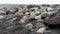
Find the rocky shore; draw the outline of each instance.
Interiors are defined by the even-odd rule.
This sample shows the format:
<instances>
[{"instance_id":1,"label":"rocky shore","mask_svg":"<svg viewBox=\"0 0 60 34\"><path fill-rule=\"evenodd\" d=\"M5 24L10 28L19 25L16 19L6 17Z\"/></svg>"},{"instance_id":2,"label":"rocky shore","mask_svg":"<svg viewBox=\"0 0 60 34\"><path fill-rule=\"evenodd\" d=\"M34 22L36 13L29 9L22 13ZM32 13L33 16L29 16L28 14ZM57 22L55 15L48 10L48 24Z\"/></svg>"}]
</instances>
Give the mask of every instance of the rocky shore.
<instances>
[{"instance_id":1,"label":"rocky shore","mask_svg":"<svg viewBox=\"0 0 60 34\"><path fill-rule=\"evenodd\" d=\"M2 8L0 8L0 34L60 34L60 26L59 28L60 24L60 5L55 4L57 5L45 5L47 4L41 5L18 5L18 6L11 4L13 5L8 4L10 5L1 5L3 6L0 5Z\"/></svg>"}]
</instances>

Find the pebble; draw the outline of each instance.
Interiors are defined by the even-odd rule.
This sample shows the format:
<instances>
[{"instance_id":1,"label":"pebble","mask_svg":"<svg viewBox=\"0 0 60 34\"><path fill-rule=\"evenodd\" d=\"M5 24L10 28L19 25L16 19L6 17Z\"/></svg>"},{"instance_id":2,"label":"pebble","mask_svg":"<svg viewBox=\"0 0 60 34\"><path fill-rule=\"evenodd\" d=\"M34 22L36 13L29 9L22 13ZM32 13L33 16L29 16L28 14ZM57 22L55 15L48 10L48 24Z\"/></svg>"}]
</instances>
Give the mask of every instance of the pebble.
<instances>
[{"instance_id":1,"label":"pebble","mask_svg":"<svg viewBox=\"0 0 60 34\"><path fill-rule=\"evenodd\" d=\"M37 30L38 29L42 27L46 27L45 26L42 22L37 22L36 25Z\"/></svg>"},{"instance_id":2,"label":"pebble","mask_svg":"<svg viewBox=\"0 0 60 34\"><path fill-rule=\"evenodd\" d=\"M31 13L27 12L24 14L28 15Z\"/></svg>"},{"instance_id":3,"label":"pebble","mask_svg":"<svg viewBox=\"0 0 60 34\"><path fill-rule=\"evenodd\" d=\"M43 21L43 19L39 19L37 20L38 22Z\"/></svg>"},{"instance_id":4,"label":"pebble","mask_svg":"<svg viewBox=\"0 0 60 34\"><path fill-rule=\"evenodd\" d=\"M26 29L29 30L33 31L33 24L32 23L28 23L27 25L26 23Z\"/></svg>"},{"instance_id":5,"label":"pebble","mask_svg":"<svg viewBox=\"0 0 60 34\"><path fill-rule=\"evenodd\" d=\"M43 13L41 16L42 19L44 19L50 16L49 15L48 13Z\"/></svg>"},{"instance_id":6,"label":"pebble","mask_svg":"<svg viewBox=\"0 0 60 34\"><path fill-rule=\"evenodd\" d=\"M6 14L6 12L4 11L0 11L0 14Z\"/></svg>"},{"instance_id":7,"label":"pebble","mask_svg":"<svg viewBox=\"0 0 60 34\"><path fill-rule=\"evenodd\" d=\"M37 15L39 16L35 16L35 19L40 19L41 17L41 15Z\"/></svg>"},{"instance_id":8,"label":"pebble","mask_svg":"<svg viewBox=\"0 0 60 34\"><path fill-rule=\"evenodd\" d=\"M26 20L29 18L26 16L21 17Z\"/></svg>"},{"instance_id":9,"label":"pebble","mask_svg":"<svg viewBox=\"0 0 60 34\"><path fill-rule=\"evenodd\" d=\"M38 10L38 7L33 7L35 8L31 8L31 9Z\"/></svg>"},{"instance_id":10,"label":"pebble","mask_svg":"<svg viewBox=\"0 0 60 34\"><path fill-rule=\"evenodd\" d=\"M40 14L40 12L39 11L35 11L35 14Z\"/></svg>"},{"instance_id":11,"label":"pebble","mask_svg":"<svg viewBox=\"0 0 60 34\"><path fill-rule=\"evenodd\" d=\"M47 12L51 11L55 10L54 9L50 7L46 9L49 11Z\"/></svg>"},{"instance_id":12,"label":"pebble","mask_svg":"<svg viewBox=\"0 0 60 34\"><path fill-rule=\"evenodd\" d=\"M0 19L4 19L5 17L1 15L0 14Z\"/></svg>"},{"instance_id":13,"label":"pebble","mask_svg":"<svg viewBox=\"0 0 60 34\"><path fill-rule=\"evenodd\" d=\"M39 33L43 34L45 32L46 28L44 27L43 27L39 29L38 28L37 33Z\"/></svg>"},{"instance_id":14,"label":"pebble","mask_svg":"<svg viewBox=\"0 0 60 34\"><path fill-rule=\"evenodd\" d=\"M20 19L19 23L23 24L27 22L26 21L25 19Z\"/></svg>"},{"instance_id":15,"label":"pebble","mask_svg":"<svg viewBox=\"0 0 60 34\"><path fill-rule=\"evenodd\" d=\"M47 30L43 33L46 34L53 34L52 31L48 30Z\"/></svg>"},{"instance_id":16,"label":"pebble","mask_svg":"<svg viewBox=\"0 0 60 34\"><path fill-rule=\"evenodd\" d=\"M22 16L24 14L22 13L16 12L13 16L15 17Z\"/></svg>"}]
</instances>

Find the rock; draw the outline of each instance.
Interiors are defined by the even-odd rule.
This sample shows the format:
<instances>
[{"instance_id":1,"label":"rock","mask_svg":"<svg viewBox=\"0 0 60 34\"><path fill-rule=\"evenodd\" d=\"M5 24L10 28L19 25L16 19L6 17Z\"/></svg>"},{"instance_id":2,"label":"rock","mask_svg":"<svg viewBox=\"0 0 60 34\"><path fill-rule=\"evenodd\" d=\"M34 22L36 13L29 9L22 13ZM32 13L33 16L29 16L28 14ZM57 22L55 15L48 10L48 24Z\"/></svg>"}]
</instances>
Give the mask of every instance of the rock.
<instances>
[{"instance_id":1,"label":"rock","mask_svg":"<svg viewBox=\"0 0 60 34\"><path fill-rule=\"evenodd\" d=\"M34 12L30 12L30 16L28 20L30 21L34 21L36 19L34 18L35 16Z\"/></svg>"},{"instance_id":2,"label":"rock","mask_svg":"<svg viewBox=\"0 0 60 34\"><path fill-rule=\"evenodd\" d=\"M53 32L49 30L47 30L43 33L46 34L53 34Z\"/></svg>"},{"instance_id":3,"label":"rock","mask_svg":"<svg viewBox=\"0 0 60 34\"><path fill-rule=\"evenodd\" d=\"M43 13L41 16L42 19L44 19L50 16L49 15L48 13Z\"/></svg>"},{"instance_id":4,"label":"rock","mask_svg":"<svg viewBox=\"0 0 60 34\"><path fill-rule=\"evenodd\" d=\"M9 13L13 14L19 11L15 9L9 11L11 12Z\"/></svg>"},{"instance_id":5,"label":"rock","mask_svg":"<svg viewBox=\"0 0 60 34\"><path fill-rule=\"evenodd\" d=\"M55 28L59 28L60 20L59 22L60 18L60 11L57 12L53 14L47 19L44 20L44 24L45 24L50 27L53 28L54 27Z\"/></svg>"},{"instance_id":6,"label":"rock","mask_svg":"<svg viewBox=\"0 0 60 34\"><path fill-rule=\"evenodd\" d=\"M46 28L44 27L43 27L39 29L38 28L37 33L39 33L43 34L45 32Z\"/></svg>"},{"instance_id":7,"label":"rock","mask_svg":"<svg viewBox=\"0 0 60 34\"><path fill-rule=\"evenodd\" d=\"M27 12L28 11L27 6L24 6L22 10L23 12Z\"/></svg>"},{"instance_id":8,"label":"rock","mask_svg":"<svg viewBox=\"0 0 60 34\"><path fill-rule=\"evenodd\" d=\"M13 20L16 20L18 18L13 18Z\"/></svg>"},{"instance_id":9,"label":"rock","mask_svg":"<svg viewBox=\"0 0 60 34\"><path fill-rule=\"evenodd\" d=\"M38 7L34 7L30 9L30 10L34 9L35 11L38 10Z\"/></svg>"},{"instance_id":10,"label":"rock","mask_svg":"<svg viewBox=\"0 0 60 34\"><path fill-rule=\"evenodd\" d=\"M40 12L39 11L35 11L35 14L40 14Z\"/></svg>"},{"instance_id":11,"label":"rock","mask_svg":"<svg viewBox=\"0 0 60 34\"><path fill-rule=\"evenodd\" d=\"M47 7L48 13L50 11L54 11L54 9L50 7L48 9Z\"/></svg>"},{"instance_id":12,"label":"rock","mask_svg":"<svg viewBox=\"0 0 60 34\"><path fill-rule=\"evenodd\" d=\"M20 25L17 25L13 26L8 26L6 29L10 31L12 31L15 30L13 31L18 30L22 30L23 28L24 27Z\"/></svg>"},{"instance_id":13,"label":"rock","mask_svg":"<svg viewBox=\"0 0 60 34\"><path fill-rule=\"evenodd\" d=\"M24 14L22 13L17 12L12 16L15 17L22 16Z\"/></svg>"},{"instance_id":14,"label":"rock","mask_svg":"<svg viewBox=\"0 0 60 34\"><path fill-rule=\"evenodd\" d=\"M26 16L21 17L26 20L29 18Z\"/></svg>"},{"instance_id":15,"label":"rock","mask_svg":"<svg viewBox=\"0 0 60 34\"><path fill-rule=\"evenodd\" d=\"M8 10L4 10L6 11L6 15L10 14L10 9L6 9Z\"/></svg>"},{"instance_id":16,"label":"rock","mask_svg":"<svg viewBox=\"0 0 60 34\"><path fill-rule=\"evenodd\" d=\"M31 11L30 14L31 16L35 16L35 12L33 11Z\"/></svg>"},{"instance_id":17,"label":"rock","mask_svg":"<svg viewBox=\"0 0 60 34\"><path fill-rule=\"evenodd\" d=\"M60 34L60 32L59 32L56 30L47 30L43 33L46 34Z\"/></svg>"},{"instance_id":18,"label":"rock","mask_svg":"<svg viewBox=\"0 0 60 34\"><path fill-rule=\"evenodd\" d=\"M40 19L41 17L41 15L37 15L39 16L35 16L35 19Z\"/></svg>"},{"instance_id":19,"label":"rock","mask_svg":"<svg viewBox=\"0 0 60 34\"><path fill-rule=\"evenodd\" d=\"M0 19L4 19L5 17L1 15L0 14Z\"/></svg>"},{"instance_id":20,"label":"rock","mask_svg":"<svg viewBox=\"0 0 60 34\"><path fill-rule=\"evenodd\" d=\"M33 31L33 24L29 23L27 24L26 25L26 29L29 30Z\"/></svg>"},{"instance_id":21,"label":"rock","mask_svg":"<svg viewBox=\"0 0 60 34\"><path fill-rule=\"evenodd\" d=\"M28 15L31 13L27 12L24 14Z\"/></svg>"},{"instance_id":22,"label":"rock","mask_svg":"<svg viewBox=\"0 0 60 34\"><path fill-rule=\"evenodd\" d=\"M27 20L30 21L35 21L36 19L32 16Z\"/></svg>"},{"instance_id":23,"label":"rock","mask_svg":"<svg viewBox=\"0 0 60 34\"><path fill-rule=\"evenodd\" d=\"M23 24L27 21L25 19L20 19L19 23Z\"/></svg>"},{"instance_id":24,"label":"rock","mask_svg":"<svg viewBox=\"0 0 60 34\"><path fill-rule=\"evenodd\" d=\"M45 8L42 8L38 11L42 14L43 12L47 12L43 9Z\"/></svg>"},{"instance_id":25,"label":"rock","mask_svg":"<svg viewBox=\"0 0 60 34\"><path fill-rule=\"evenodd\" d=\"M45 26L43 23L39 22L36 23L36 28L38 29L42 27L46 27Z\"/></svg>"},{"instance_id":26,"label":"rock","mask_svg":"<svg viewBox=\"0 0 60 34\"><path fill-rule=\"evenodd\" d=\"M0 11L0 14L6 14L6 12L4 11Z\"/></svg>"},{"instance_id":27,"label":"rock","mask_svg":"<svg viewBox=\"0 0 60 34\"><path fill-rule=\"evenodd\" d=\"M40 22L44 20L43 19L39 19L36 21Z\"/></svg>"}]
</instances>

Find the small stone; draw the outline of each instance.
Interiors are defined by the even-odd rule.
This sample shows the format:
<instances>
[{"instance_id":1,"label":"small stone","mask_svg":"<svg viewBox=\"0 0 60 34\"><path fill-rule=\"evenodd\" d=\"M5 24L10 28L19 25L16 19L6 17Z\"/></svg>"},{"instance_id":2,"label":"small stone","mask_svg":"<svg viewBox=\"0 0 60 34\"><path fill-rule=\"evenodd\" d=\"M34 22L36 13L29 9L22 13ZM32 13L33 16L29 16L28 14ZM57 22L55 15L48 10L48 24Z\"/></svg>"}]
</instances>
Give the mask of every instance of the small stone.
<instances>
[{"instance_id":1,"label":"small stone","mask_svg":"<svg viewBox=\"0 0 60 34\"><path fill-rule=\"evenodd\" d=\"M16 20L18 18L13 18L13 20Z\"/></svg>"},{"instance_id":2,"label":"small stone","mask_svg":"<svg viewBox=\"0 0 60 34\"><path fill-rule=\"evenodd\" d=\"M12 26L10 26L5 29L10 29L14 27Z\"/></svg>"},{"instance_id":3,"label":"small stone","mask_svg":"<svg viewBox=\"0 0 60 34\"><path fill-rule=\"evenodd\" d=\"M40 14L40 12L39 11L35 11L35 14Z\"/></svg>"},{"instance_id":4,"label":"small stone","mask_svg":"<svg viewBox=\"0 0 60 34\"><path fill-rule=\"evenodd\" d=\"M49 15L48 13L43 13L41 16L42 19L44 19L50 16Z\"/></svg>"},{"instance_id":5,"label":"small stone","mask_svg":"<svg viewBox=\"0 0 60 34\"><path fill-rule=\"evenodd\" d=\"M35 16L35 14L32 10L30 13L31 16Z\"/></svg>"},{"instance_id":6,"label":"small stone","mask_svg":"<svg viewBox=\"0 0 60 34\"><path fill-rule=\"evenodd\" d=\"M17 12L14 8L13 10L10 10L10 13L13 14Z\"/></svg>"},{"instance_id":7,"label":"small stone","mask_svg":"<svg viewBox=\"0 0 60 34\"><path fill-rule=\"evenodd\" d=\"M5 17L1 15L0 14L0 19L4 19Z\"/></svg>"},{"instance_id":8,"label":"small stone","mask_svg":"<svg viewBox=\"0 0 60 34\"><path fill-rule=\"evenodd\" d=\"M23 13L16 12L13 16L15 17L23 15Z\"/></svg>"},{"instance_id":9,"label":"small stone","mask_svg":"<svg viewBox=\"0 0 60 34\"><path fill-rule=\"evenodd\" d=\"M25 19L20 19L19 23L24 24L25 23Z\"/></svg>"},{"instance_id":10,"label":"small stone","mask_svg":"<svg viewBox=\"0 0 60 34\"><path fill-rule=\"evenodd\" d=\"M4 11L0 11L0 14L6 14L6 12Z\"/></svg>"},{"instance_id":11,"label":"small stone","mask_svg":"<svg viewBox=\"0 0 60 34\"><path fill-rule=\"evenodd\" d=\"M41 19L36 20L39 21L39 22L44 20Z\"/></svg>"},{"instance_id":12,"label":"small stone","mask_svg":"<svg viewBox=\"0 0 60 34\"><path fill-rule=\"evenodd\" d=\"M39 22L36 23L36 28L38 29L42 27L46 27L45 26L43 23Z\"/></svg>"},{"instance_id":13,"label":"small stone","mask_svg":"<svg viewBox=\"0 0 60 34\"><path fill-rule=\"evenodd\" d=\"M38 7L34 7L32 8L31 7L31 11L33 9L35 10L38 10Z\"/></svg>"},{"instance_id":14,"label":"small stone","mask_svg":"<svg viewBox=\"0 0 60 34\"><path fill-rule=\"evenodd\" d=\"M50 7L46 9L49 11L47 12L51 11L55 10L54 9Z\"/></svg>"},{"instance_id":15,"label":"small stone","mask_svg":"<svg viewBox=\"0 0 60 34\"><path fill-rule=\"evenodd\" d=\"M26 29L29 30L33 31L33 24L29 23L26 25Z\"/></svg>"},{"instance_id":16,"label":"small stone","mask_svg":"<svg viewBox=\"0 0 60 34\"><path fill-rule=\"evenodd\" d=\"M31 21L35 21L37 19L33 18L36 16L30 16L28 20Z\"/></svg>"},{"instance_id":17,"label":"small stone","mask_svg":"<svg viewBox=\"0 0 60 34\"><path fill-rule=\"evenodd\" d=\"M24 14L28 15L31 13L27 12Z\"/></svg>"},{"instance_id":18,"label":"small stone","mask_svg":"<svg viewBox=\"0 0 60 34\"><path fill-rule=\"evenodd\" d=\"M46 34L53 34L52 31L48 30L47 30L43 33Z\"/></svg>"},{"instance_id":19,"label":"small stone","mask_svg":"<svg viewBox=\"0 0 60 34\"><path fill-rule=\"evenodd\" d=\"M35 19L40 19L41 17L41 15L37 15L39 16L35 16Z\"/></svg>"},{"instance_id":20,"label":"small stone","mask_svg":"<svg viewBox=\"0 0 60 34\"><path fill-rule=\"evenodd\" d=\"M29 18L27 16L23 16L23 19L27 20Z\"/></svg>"},{"instance_id":21,"label":"small stone","mask_svg":"<svg viewBox=\"0 0 60 34\"><path fill-rule=\"evenodd\" d=\"M44 27L43 27L39 29L38 28L37 33L39 33L43 34L45 32L46 28Z\"/></svg>"}]
</instances>

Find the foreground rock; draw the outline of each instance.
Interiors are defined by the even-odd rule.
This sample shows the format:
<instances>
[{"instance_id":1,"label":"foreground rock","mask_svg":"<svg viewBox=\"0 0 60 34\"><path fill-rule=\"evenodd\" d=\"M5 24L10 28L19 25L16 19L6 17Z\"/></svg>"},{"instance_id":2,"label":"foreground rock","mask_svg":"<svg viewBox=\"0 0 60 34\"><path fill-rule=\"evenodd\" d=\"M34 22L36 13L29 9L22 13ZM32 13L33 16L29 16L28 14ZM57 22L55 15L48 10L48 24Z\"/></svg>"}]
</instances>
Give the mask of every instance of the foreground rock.
<instances>
[{"instance_id":1,"label":"foreground rock","mask_svg":"<svg viewBox=\"0 0 60 34\"><path fill-rule=\"evenodd\" d=\"M60 20L59 22L60 18L60 10L59 8L58 12L57 12L53 14L48 18L44 20L44 24L51 26L49 27L53 27L58 28L56 27L60 28L59 26L60 24Z\"/></svg>"},{"instance_id":2,"label":"foreground rock","mask_svg":"<svg viewBox=\"0 0 60 34\"><path fill-rule=\"evenodd\" d=\"M45 32L46 28L44 27L43 27L39 29L38 28L37 33L39 33L43 34Z\"/></svg>"}]
</instances>

